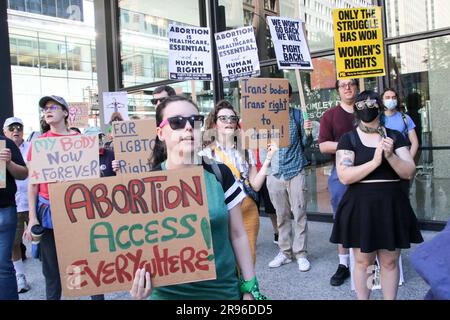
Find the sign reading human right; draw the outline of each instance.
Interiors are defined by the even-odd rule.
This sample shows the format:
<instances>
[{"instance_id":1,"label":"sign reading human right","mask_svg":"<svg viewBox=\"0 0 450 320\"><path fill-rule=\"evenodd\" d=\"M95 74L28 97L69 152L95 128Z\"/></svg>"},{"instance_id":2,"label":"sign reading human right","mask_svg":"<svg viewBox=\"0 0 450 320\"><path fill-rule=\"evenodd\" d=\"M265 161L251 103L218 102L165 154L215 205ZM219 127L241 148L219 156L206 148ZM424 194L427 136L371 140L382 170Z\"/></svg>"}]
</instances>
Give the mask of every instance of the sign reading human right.
<instances>
[{"instance_id":1,"label":"sign reading human right","mask_svg":"<svg viewBox=\"0 0 450 320\"><path fill-rule=\"evenodd\" d=\"M338 9L333 10L334 32L337 78L340 80L354 78L362 78L380 76L385 76L384 54L382 24L381 11L381 7L368 7L366 8L360 8Z\"/></svg>"}]
</instances>

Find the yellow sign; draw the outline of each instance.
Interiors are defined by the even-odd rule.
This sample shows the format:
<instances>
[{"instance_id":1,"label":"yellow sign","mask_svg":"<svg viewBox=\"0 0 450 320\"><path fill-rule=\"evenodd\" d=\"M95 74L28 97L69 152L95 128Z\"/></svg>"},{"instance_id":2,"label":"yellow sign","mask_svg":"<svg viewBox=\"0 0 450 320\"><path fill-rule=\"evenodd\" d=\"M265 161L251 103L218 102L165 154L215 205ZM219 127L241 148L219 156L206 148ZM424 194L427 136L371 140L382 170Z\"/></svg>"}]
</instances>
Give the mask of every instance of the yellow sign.
<instances>
[{"instance_id":1,"label":"yellow sign","mask_svg":"<svg viewBox=\"0 0 450 320\"><path fill-rule=\"evenodd\" d=\"M337 79L341 80L343 79L372 77L385 75L384 52L381 11L381 7L370 7L366 8L333 9L334 33Z\"/></svg>"}]
</instances>

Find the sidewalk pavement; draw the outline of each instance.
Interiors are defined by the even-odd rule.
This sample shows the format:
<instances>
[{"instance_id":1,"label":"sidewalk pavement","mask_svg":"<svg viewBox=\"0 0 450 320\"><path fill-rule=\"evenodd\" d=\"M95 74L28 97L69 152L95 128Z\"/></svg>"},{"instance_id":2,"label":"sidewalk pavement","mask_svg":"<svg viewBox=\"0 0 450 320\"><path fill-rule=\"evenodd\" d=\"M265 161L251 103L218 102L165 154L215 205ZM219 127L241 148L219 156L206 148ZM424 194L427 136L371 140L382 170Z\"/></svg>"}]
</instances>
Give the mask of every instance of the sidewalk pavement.
<instances>
[{"instance_id":1,"label":"sidewalk pavement","mask_svg":"<svg viewBox=\"0 0 450 320\"><path fill-rule=\"evenodd\" d=\"M268 263L273 259L278 252L278 246L273 243L273 232L270 220L266 217L261 217L261 223L257 245L257 256L256 271L261 291L272 300L351 300L357 297L351 290L349 279L341 287L332 287L329 283L330 276L337 270L338 261L336 245L330 244L329 239L333 224L321 222L308 222L308 245L309 259L311 263L311 270L307 272L300 272L295 261L277 268L272 269L268 267ZM403 267L405 282L398 290L398 300L422 300L428 290L428 286L419 276L412 267L409 260L409 253L415 248L413 244L411 249L402 251ZM26 277L31 287L31 291L19 295L21 300L45 300L45 288L40 261L29 257L25 262ZM128 292L118 292L104 295L107 300L127 300L131 298ZM437 232L423 231L422 235L426 241L431 239ZM371 299L382 299L381 290L374 290ZM31 252L30 245L27 245L27 255L30 256ZM90 297L82 297L81 300L88 300Z\"/></svg>"}]
</instances>

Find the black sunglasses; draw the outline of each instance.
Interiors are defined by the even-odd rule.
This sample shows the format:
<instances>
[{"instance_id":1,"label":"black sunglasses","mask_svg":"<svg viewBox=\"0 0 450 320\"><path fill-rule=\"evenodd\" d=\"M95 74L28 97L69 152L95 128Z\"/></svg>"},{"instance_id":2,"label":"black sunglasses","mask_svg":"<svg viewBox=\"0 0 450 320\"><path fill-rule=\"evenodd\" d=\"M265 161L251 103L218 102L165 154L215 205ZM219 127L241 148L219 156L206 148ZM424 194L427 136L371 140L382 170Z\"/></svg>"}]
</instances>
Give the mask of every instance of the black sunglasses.
<instances>
[{"instance_id":1,"label":"black sunglasses","mask_svg":"<svg viewBox=\"0 0 450 320\"><path fill-rule=\"evenodd\" d=\"M160 102L161 102L167 98L165 97L161 97L163 98L155 98L151 99L151 103L154 105L157 105L159 101Z\"/></svg>"},{"instance_id":2,"label":"black sunglasses","mask_svg":"<svg viewBox=\"0 0 450 320\"><path fill-rule=\"evenodd\" d=\"M23 131L23 126L20 124L12 124L8 126L8 130L11 132L12 132L17 129L19 131Z\"/></svg>"},{"instance_id":3,"label":"black sunglasses","mask_svg":"<svg viewBox=\"0 0 450 320\"><path fill-rule=\"evenodd\" d=\"M194 128L195 124L200 124L200 126L203 126L204 120L204 116L202 115L193 115L191 116L186 117L180 116L176 116L168 118L162 121L159 126L161 128L168 124L170 125L171 129L176 130L184 129L186 125L187 122L189 121L191 127Z\"/></svg>"}]
</instances>

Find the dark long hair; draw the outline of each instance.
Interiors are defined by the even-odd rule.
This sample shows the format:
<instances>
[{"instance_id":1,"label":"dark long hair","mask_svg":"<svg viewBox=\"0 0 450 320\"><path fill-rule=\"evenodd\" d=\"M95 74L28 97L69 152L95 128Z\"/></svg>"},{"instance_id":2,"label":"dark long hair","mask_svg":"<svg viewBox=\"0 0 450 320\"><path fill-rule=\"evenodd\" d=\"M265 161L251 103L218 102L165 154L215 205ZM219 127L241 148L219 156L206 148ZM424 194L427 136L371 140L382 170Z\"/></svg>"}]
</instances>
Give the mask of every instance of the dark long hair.
<instances>
[{"instance_id":1,"label":"dark long hair","mask_svg":"<svg viewBox=\"0 0 450 320\"><path fill-rule=\"evenodd\" d=\"M370 90L365 90L358 94L355 101L355 105L358 102L368 100L366 99L372 100L376 100L377 103L379 107L380 125L384 126L385 121L384 112L384 106L382 100L377 92ZM359 124L361 120L358 117L356 112L354 112L357 125L358 124Z\"/></svg>"},{"instance_id":2,"label":"dark long hair","mask_svg":"<svg viewBox=\"0 0 450 320\"><path fill-rule=\"evenodd\" d=\"M156 109L156 126L159 127L163 120L164 116L164 111L169 104L173 102L183 101L187 102L191 104L198 110L198 106L190 99L183 96L179 96L175 95L176 96L170 96L166 98L160 103ZM154 146L152 155L149 161L151 168L155 168L167 159L167 151L165 143L159 139L158 135L155 140L155 144Z\"/></svg>"}]
</instances>

